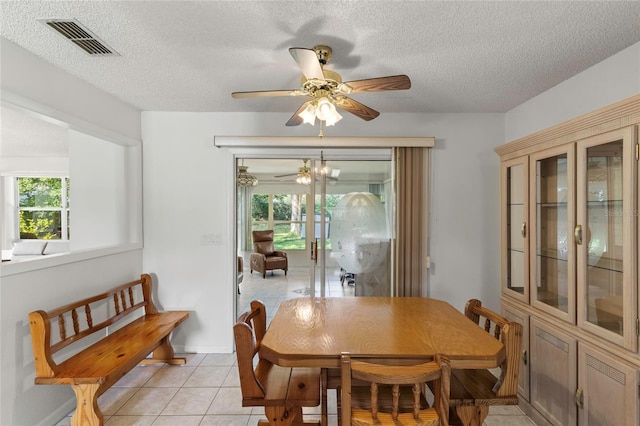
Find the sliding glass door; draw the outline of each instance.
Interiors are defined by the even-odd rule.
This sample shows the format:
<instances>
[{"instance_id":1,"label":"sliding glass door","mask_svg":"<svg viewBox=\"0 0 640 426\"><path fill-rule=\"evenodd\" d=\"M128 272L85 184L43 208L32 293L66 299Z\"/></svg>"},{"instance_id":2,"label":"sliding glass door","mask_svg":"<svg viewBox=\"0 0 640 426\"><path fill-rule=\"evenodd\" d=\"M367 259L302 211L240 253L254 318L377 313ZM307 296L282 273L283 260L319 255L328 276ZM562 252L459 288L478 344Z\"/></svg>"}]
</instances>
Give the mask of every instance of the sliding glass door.
<instances>
[{"instance_id":1,"label":"sliding glass door","mask_svg":"<svg viewBox=\"0 0 640 426\"><path fill-rule=\"evenodd\" d=\"M237 254L244 262L243 281L239 285L239 301L243 304L249 299L252 288L260 292L259 297L278 299L303 296L347 297L391 294L391 242L394 217L391 149L359 149L305 150L276 154L264 148L263 158L237 158ZM273 231L273 250L287 252L287 270L279 269L257 271L251 260L254 249L253 231Z\"/></svg>"}]
</instances>

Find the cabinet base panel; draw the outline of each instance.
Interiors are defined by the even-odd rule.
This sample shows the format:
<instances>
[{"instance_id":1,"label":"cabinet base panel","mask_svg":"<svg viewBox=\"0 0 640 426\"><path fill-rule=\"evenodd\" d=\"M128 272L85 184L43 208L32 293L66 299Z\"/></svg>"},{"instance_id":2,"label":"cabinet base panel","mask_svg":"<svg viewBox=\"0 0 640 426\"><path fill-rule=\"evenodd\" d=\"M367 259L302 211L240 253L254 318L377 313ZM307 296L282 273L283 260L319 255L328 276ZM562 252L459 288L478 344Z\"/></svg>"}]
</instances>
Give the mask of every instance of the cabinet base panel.
<instances>
[{"instance_id":1,"label":"cabinet base panel","mask_svg":"<svg viewBox=\"0 0 640 426\"><path fill-rule=\"evenodd\" d=\"M520 396L519 407L537 426L553 426L553 424L551 423L544 417L532 406Z\"/></svg>"}]
</instances>

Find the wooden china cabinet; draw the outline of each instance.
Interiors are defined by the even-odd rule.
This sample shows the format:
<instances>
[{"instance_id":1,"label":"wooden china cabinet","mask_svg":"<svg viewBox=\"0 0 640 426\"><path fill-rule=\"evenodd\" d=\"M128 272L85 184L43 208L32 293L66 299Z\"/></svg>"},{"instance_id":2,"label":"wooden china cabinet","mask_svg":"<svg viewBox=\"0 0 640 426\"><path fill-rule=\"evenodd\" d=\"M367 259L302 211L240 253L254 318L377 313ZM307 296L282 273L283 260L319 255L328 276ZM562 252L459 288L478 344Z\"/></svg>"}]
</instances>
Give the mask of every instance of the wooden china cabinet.
<instances>
[{"instance_id":1,"label":"wooden china cabinet","mask_svg":"<svg viewBox=\"0 0 640 426\"><path fill-rule=\"evenodd\" d=\"M639 165L640 94L638 95L497 148L501 163L502 312L507 318L523 323L524 331L519 386L522 408L540 424L567 425L640 425L639 280Z\"/></svg>"}]
</instances>

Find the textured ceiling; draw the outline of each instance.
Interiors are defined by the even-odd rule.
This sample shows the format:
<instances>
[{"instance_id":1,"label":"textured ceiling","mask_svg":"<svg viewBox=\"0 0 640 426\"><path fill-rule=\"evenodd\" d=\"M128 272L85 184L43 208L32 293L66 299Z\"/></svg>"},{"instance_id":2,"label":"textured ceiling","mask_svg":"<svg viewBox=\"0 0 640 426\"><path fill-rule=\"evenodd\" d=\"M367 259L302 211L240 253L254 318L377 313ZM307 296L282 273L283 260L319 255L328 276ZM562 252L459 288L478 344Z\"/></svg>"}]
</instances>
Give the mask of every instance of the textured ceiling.
<instances>
[{"instance_id":1,"label":"textured ceiling","mask_svg":"<svg viewBox=\"0 0 640 426\"><path fill-rule=\"evenodd\" d=\"M236 112L293 112L302 102L301 98L231 99L231 91L294 89L299 86L301 74L287 48L326 44L334 49L330 66L348 80L407 73L413 84L408 91L354 94L353 98L381 112L505 112L640 40L640 2L524 1L501 2L417 1L121 1L2 1L0 34L46 60L142 110ZM75 18L121 55L114 57L90 57L37 20L44 18Z\"/></svg>"},{"instance_id":2,"label":"textured ceiling","mask_svg":"<svg viewBox=\"0 0 640 426\"><path fill-rule=\"evenodd\" d=\"M34 116L2 106L0 110L1 123L0 130L0 157L68 157L69 148L67 128L44 120Z\"/></svg>"}]
</instances>

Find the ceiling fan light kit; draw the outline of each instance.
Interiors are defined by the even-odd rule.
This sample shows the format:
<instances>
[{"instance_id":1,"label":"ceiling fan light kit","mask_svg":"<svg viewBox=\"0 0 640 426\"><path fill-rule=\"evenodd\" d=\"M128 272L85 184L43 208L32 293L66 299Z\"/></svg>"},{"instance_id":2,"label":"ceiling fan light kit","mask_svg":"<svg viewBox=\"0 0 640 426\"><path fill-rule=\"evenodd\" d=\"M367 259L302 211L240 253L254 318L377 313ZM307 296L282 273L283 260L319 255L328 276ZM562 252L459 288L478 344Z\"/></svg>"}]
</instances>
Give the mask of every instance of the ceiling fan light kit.
<instances>
[{"instance_id":1,"label":"ceiling fan light kit","mask_svg":"<svg viewBox=\"0 0 640 426\"><path fill-rule=\"evenodd\" d=\"M323 45L317 45L313 49L303 48L290 48L289 51L303 73L302 84L300 89L241 92L233 92L231 97L236 98L279 96L306 96L313 98L302 104L285 125L290 126L296 126L303 123L314 125L316 118L330 127L342 119L336 107L351 113L366 121L373 120L380 113L346 96L353 93L372 92L391 90L405 90L411 88L411 81L407 75L399 75L343 82L342 77L337 72L323 68L331 58L332 52L330 47Z\"/></svg>"},{"instance_id":2,"label":"ceiling fan light kit","mask_svg":"<svg viewBox=\"0 0 640 426\"><path fill-rule=\"evenodd\" d=\"M309 176L301 176L303 175L296 177L296 183L305 185L309 185L311 182L311 180Z\"/></svg>"},{"instance_id":3,"label":"ceiling fan light kit","mask_svg":"<svg viewBox=\"0 0 640 426\"><path fill-rule=\"evenodd\" d=\"M334 104L326 96L313 101L309 102L303 111L298 114L303 120L303 123L314 125L316 117L319 120L324 121L326 126L332 126L343 118L338 112Z\"/></svg>"},{"instance_id":4,"label":"ceiling fan light kit","mask_svg":"<svg viewBox=\"0 0 640 426\"><path fill-rule=\"evenodd\" d=\"M297 176L296 181L298 184L309 185L311 182L311 170L308 166L307 164L309 160L307 159L303 159L303 166L298 169L298 173Z\"/></svg>"},{"instance_id":5,"label":"ceiling fan light kit","mask_svg":"<svg viewBox=\"0 0 640 426\"><path fill-rule=\"evenodd\" d=\"M303 120L303 123L307 124L311 124L312 126L315 124L316 112L316 108L313 103L308 103L306 107L303 111L298 114Z\"/></svg>"},{"instance_id":6,"label":"ceiling fan light kit","mask_svg":"<svg viewBox=\"0 0 640 426\"><path fill-rule=\"evenodd\" d=\"M258 180L255 176L248 173L248 166L240 165L238 166L237 181L237 185L240 187L252 187L257 186Z\"/></svg>"}]
</instances>

